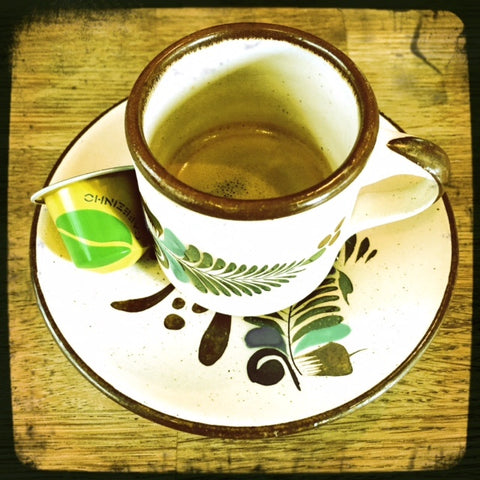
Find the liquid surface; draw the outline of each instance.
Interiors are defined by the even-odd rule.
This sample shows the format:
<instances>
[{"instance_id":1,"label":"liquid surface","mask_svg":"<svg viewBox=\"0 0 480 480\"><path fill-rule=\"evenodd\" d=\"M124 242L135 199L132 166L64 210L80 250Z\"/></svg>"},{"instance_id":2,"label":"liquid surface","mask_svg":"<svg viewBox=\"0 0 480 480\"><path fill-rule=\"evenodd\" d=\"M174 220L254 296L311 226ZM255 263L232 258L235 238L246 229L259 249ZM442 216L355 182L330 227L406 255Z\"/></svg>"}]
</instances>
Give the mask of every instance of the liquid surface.
<instances>
[{"instance_id":1,"label":"liquid surface","mask_svg":"<svg viewBox=\"0 0 480 480\"><path fill-rule=\"evenodd\" d=\"M287 132L270 126L245 123L233 124L209 131L182 146L170 160L163 166L181 181L199 190L219 197L242 199L261 199L278 197L298 192L314 185L326 178L332 171L328 162L320 150L313 147ZM155 154L155 141L151 147Z\"/></svg>"}]
</instances>

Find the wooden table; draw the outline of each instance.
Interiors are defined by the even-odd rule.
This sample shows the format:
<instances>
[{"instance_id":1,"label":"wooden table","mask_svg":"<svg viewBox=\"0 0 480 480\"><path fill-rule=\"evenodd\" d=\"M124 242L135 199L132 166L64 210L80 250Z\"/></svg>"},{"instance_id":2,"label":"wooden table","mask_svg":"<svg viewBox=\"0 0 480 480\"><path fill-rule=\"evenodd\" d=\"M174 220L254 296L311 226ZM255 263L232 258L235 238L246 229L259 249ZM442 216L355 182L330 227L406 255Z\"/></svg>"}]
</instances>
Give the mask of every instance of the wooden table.
<instances>
[{"instance_id":1,"label":"wooden table","mask_svg":"<svg viewBox=\"0 0 480 480\"><path fill-rule=\"evenodd\" d=\"M472 178L468 70L461 20L449 12L310 9L193 9L177 9L64 12L57 16L36 19L18 30L13 57L9 176L9 319L12 396L15 450L21 462L40 470L171 472L186 473L297 473L425 470L450 468L461 462L466 449L469 391L472 315ZM185 34L213 24L243 20L283 23L320 35L349 54L368 77L376 93L380 108L409 132L432 140L444 147L452 160L452 179L447 191L457 220L460 249L458 276L451 303L437 337L415 367L395 386L373 402L351 414L317 429L270 440L229 440L206 438L173 430L144 419L120 407L90 384L68 361L53 340L38 308L30 279L29 258L30 225L34 209L28 197L40 188L60 154L76 134L101 112L128 95L133 82L146 63L164 47Z\"/></svg>"}]
</instances>

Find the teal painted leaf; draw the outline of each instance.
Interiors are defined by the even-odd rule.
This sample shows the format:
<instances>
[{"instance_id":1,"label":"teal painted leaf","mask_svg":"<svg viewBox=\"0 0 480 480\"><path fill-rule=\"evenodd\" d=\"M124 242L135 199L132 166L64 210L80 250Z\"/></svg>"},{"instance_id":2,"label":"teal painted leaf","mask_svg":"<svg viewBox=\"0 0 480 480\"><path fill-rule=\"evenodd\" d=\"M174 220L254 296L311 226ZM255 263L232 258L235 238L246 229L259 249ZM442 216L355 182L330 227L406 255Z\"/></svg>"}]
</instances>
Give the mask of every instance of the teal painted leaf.
<instances>
[{"instance_id":1,"label":"teal painted leaf","mask_svg":"<svg viewBox=\"0 0 480 480\"><path fill-rule=\"evenodd\" d=\"M166 248L176 255L182 257L186 254L187 249L183 244L176 236L172 231L165 227L164 232L163 244Z\"/></svg>"},{"instance_id":2,"label":"teal painted leaf","mask_svg":"<svg viewBox=\"0 0 480 480\"><path fill-rule=\"evenodd\" d=\"M292 339L292 343L298 340L311 331L329 327L339 324L343 321L343 317L339 315L329 315L318 318L307 324L296 332Z\"/></svg>"},{"instance_id":3,"label":"teal painted leaf","mask_svg":"<svg viewBox=\"0 0 480 480\"><path fill-rule=\"evenodd\" d=\"M350 327L342 323L333 326L310 331L302 337L300 341L296 344L294 353L297 354L312 347L326 343L340 340L347 336L351 331Z\"/></svg>"},{"instance_id":4,"label":"teal painted leaf","mask_svg":"<svg viewBox=\"0 0 480 480\"><path fill-rule=\"evenodd\" d=\"M177 260L168 250L164 250L163 252L165 256L168 260L169 266L171 270L177 279L184 283L188 283L189 277L181 265Z\"/></svg>"}]
</instances>

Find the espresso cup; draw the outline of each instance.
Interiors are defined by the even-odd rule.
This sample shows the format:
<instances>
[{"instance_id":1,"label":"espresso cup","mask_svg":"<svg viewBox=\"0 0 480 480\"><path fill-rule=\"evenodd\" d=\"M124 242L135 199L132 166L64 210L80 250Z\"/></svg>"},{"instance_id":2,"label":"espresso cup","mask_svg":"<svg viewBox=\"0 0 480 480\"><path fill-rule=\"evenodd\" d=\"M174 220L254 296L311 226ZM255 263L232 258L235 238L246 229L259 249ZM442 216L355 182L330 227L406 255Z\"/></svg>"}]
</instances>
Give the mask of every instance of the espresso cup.
<instances>
[{"instance_id":1,"label":"espresso cup","mask_svg":"<svg viewBox=\"0 0 480 480\"><path fill-rule=\"evenodd\" d=\"M380 115L372 88L357 67L346 55L322 39L290 27L255 23L241 23L216 26L189 35L164 50L149 63L133 86L126 108L126 138L132 155L147 223L154 239L157 258L170 282L187 298L217 312L242 316L266 314L289 307L313 291L329 272L345 240L361 230L404 219L425 210L439 198L449 173L448 157L441 148L432 143L401 132Z\"/></svg>"}]
</instances>

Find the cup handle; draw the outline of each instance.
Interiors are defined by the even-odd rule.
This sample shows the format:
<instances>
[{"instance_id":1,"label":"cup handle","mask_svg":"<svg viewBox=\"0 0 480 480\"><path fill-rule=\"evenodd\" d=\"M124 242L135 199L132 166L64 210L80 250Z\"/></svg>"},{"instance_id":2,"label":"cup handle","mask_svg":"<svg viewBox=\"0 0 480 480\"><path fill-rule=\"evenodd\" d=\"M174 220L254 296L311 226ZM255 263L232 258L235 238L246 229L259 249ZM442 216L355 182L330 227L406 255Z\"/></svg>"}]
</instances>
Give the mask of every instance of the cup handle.
<instances>
[{"instance_id":1,"label":"cup handle","mask_svg":"<svg viewBox=\"0 0 480 480\"><path fill-rule=\"evenodd\" d=\"M350 224L352 234L369 228L404 219L417 214L431 206L444 193L444 187L449 180L450 168L449 158L443 149L430 141L416 137L394 130L381 128L373 151L364 169L360 175L361 186L353 211Z\"/></svg>"}]
</instances>

